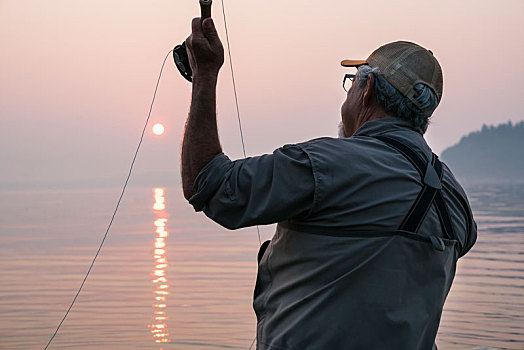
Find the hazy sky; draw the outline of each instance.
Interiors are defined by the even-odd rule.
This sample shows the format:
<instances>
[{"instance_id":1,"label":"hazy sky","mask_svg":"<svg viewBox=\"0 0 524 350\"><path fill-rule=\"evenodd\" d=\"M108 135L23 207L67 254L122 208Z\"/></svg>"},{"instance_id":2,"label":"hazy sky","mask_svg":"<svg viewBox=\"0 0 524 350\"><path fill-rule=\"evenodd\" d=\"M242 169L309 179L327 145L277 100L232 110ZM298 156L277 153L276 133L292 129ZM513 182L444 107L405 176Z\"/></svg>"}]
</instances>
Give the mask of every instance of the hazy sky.
<instances>
[{"instance_id":1,"label":"hazy sky","mask_svg":"<svg viewBox=\"0 0 524 350\"><path fill-rule=\"evenodd\" d=\"M240 107L248 155L271 152L279 146L321 136L335 136L341 105L345 97L341 84L345 69L338 64L344 58L366 58L378 45L397 40L414 41L433 51L444 70L444 95L427 134L428 141L437 153L458 141L460 137L487 124L523 120L524 101L524 1L456 1L276 1L225 0ZM199 15L198 0L156 1L109 0L99 1L52 0L48 1L0 0L0 163L0 182L3 187L24 182L60 182L113 178L120 184L126 172L147 114L157 76L164 56L174 45L182 42L189 34L191 18ZM169 57L159 89L151 120L166 124L166 135L156 138L148 131L136 168L137 173L178 171L180 144L190 96L190 84L181 77ZM225 152L233 158L242 156L229 67L226 63L221 73L218 89L219 132ZM219 0L215 0L213 12L223 42L225 35Z\"/></svg>"}]
</instances>

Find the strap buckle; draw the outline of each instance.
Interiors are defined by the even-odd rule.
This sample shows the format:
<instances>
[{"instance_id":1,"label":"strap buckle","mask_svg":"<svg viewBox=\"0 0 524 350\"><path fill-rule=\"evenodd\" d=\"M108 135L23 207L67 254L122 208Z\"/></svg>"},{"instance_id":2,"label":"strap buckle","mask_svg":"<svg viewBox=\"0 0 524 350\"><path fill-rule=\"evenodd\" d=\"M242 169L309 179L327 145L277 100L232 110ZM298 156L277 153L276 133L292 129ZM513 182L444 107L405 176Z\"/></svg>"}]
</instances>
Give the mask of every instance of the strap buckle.
<instances>
[{"instance_id":1,"label":"strap buckle","mask_svg":"<svg viewBox=\"0 0 524 350\"><path fill-rule=\"evenodd\" d=\"M423 180L423 183L428 186L434 189L439 189L439 191L442 187L441 181L438 174L433 166L430 162L428 162Z\"/></svg>"}]
</instances>

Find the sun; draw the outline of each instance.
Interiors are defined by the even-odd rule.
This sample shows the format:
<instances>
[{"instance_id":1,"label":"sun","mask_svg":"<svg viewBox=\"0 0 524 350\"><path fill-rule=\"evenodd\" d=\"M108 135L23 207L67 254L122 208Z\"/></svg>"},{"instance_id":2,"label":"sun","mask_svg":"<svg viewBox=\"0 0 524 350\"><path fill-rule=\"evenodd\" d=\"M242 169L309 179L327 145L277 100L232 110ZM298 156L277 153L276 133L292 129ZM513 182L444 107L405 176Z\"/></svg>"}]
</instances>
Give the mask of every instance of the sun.
<instances>
[{"instance_id":1,"label":"sun","mask_svg":"<svg viewBox=\"0 0 524 350\"><path fill-rule=\"evenodd\" d=\"M153 125L152 130L155 135L159 136L163 134L165 130L164 125L160 123L157 123Z\"/></svg>"}]
</instances>

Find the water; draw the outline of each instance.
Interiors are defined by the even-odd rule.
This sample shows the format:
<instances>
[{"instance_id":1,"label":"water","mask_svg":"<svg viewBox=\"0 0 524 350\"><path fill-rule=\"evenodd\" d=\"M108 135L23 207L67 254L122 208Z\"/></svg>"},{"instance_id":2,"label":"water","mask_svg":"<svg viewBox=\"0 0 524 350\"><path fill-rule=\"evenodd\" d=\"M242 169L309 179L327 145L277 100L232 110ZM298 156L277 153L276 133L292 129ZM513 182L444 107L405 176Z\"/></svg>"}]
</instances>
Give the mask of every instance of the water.
<instances>
[{"instance_id":1,"label":"water","mask_svg":"<svg viewBox=\"0 0 524 350\"><path fill-rule=\"evenodd\" d=\"M252 308L252 291L256 274L256 255L259 244L255 228L228 231L194 213L184 200L180 188L169 188L155 193L152 188L129 188L106 244L76 304L50 348L59 349L248 349L255 335L256 320ZM43 349L66 310L87 269L106 228L120 189L75 189L71 190L37 190L1 192L0 200L0 349ZM482 186L468 190L479 228L479 239L473 250L459 262L456 279L446 303L437 342L439 349L486 349L493 348L524 349L524 186ZM263 240L271 237L274 226L265 226L260 228ZM165 197L166 210L153 210L153 204L163 202Z\"/></svg>"},{"instance_id":2,"label":"water","mask_svg":"<svg viewBox=\"0 0 524 350\"><path fill-rule=\"evenodd\" d=\"M486 347L516 349L524 349L524 185L489 186L470 187L468 193L478 227L478 240L473 249L459 261L456 278L446 302L437 340L437 344L444 349L482 349Z\"/></svg>"}]
</instances>

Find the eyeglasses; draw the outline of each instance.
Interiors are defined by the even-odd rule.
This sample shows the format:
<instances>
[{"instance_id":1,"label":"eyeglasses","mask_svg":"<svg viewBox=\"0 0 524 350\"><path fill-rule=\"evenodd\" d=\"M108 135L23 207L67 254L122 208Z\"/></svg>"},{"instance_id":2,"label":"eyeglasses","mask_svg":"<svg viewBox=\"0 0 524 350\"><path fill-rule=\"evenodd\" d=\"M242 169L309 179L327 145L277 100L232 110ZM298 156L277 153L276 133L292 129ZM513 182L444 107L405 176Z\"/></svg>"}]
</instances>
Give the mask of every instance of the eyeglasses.
<instances>
[{"instance_id":1,"label":"eyeglasses","mask_svg":"<svg viewBox=\"0 0 524 350\"><path fill-rule=\"evenodd\" d=\"M345 74L343 81L343 87L346 92L348 91L348 88L346 86L346 81L348 80L352 83L355 79L356 75L354 74Z\"/></svg>"}]
</instances>

